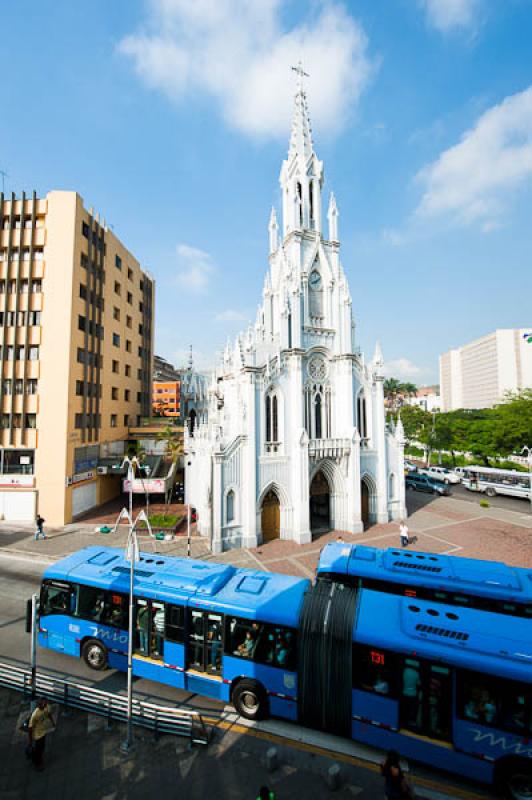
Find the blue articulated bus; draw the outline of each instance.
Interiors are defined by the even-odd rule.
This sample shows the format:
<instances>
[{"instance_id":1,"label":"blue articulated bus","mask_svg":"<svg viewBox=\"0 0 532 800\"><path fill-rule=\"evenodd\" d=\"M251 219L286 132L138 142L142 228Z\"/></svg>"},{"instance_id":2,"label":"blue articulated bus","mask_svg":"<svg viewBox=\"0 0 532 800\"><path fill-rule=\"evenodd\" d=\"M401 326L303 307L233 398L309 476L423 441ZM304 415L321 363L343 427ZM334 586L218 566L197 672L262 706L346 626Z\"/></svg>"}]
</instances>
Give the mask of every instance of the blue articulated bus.
<instances>
[{"instance_id":1,"label":"blue articulated bus","mask_svg":"<svg viewBox=\"0 0 532 800\"><path fill-rule=\"evenodd\" d=\"M333 542L326 545L321 552L316 572L317 579L331 580L357 588L370 588L374 590L441 602L462 607L472 607L489 611L532 619L532 570L497 562L467 558L451 555L442 555L397 548L380 549L364 545Z\"/></svg>"},{"instance_id":2,"label":"blue articulated bus","mask_svg":"<svg viewBox=\"0 0 532 800\"><path fill-rule=\"evenodd\" d=\"M353 586L321 579L313 586L305 579L192 560L143 554L135 569L135 607L134 674L234 704L238 712L251 720L273 715L386 749L394 747L407 757L481 781L499 784L507 796L516 800L532 797L532 621L525 618ZM42 646L83 658L92 669L127 668L129 567L120 549L89 547L47 568L43 579L39 611L39 641Z\"/></svg>"}]
</instances>

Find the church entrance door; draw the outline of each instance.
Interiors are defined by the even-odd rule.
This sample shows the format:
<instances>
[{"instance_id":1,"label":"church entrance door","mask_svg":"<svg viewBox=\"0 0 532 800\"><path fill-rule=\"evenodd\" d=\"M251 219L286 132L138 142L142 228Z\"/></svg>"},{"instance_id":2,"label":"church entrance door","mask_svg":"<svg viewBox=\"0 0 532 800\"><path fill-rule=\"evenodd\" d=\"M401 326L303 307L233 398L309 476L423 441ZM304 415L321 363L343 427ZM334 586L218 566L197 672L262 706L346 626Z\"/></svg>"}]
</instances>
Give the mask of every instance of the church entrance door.
<instances>
[{"instance_id":1,"label":"church entrance door","mask_svg":"<svg viewBox=\"0 0 532 800\"><path fill-rule=\"evenodd\" d=\"M310 525L312 533L316 533L330 530L330 493L328 481L321 470L314 476L311 484L309 493L310 511Z\"/></svg>"},{"instance_id":2,"label":"church entrance door","mask_svg":"<svg viewBox=\"0 0 532 800\"><path fill-rule=\"evenodd\" d=\"M363 479L361 482L361 515L364 529L368 527L369 523L369 489L367 484Z\"/></svg>"},{"instance_id":3,"label":"church entrance door","mask_svg":"<svg viewBox=\"0 0 532 800\"><path fill-rule=\"evenodd\" d=\"M274 539L279 538L280 534L280 506L279 499L275 491L270 490L264 498L262 506L261 517L261 526L263 541L268 541Z\"/></svg>"}]
</instances>

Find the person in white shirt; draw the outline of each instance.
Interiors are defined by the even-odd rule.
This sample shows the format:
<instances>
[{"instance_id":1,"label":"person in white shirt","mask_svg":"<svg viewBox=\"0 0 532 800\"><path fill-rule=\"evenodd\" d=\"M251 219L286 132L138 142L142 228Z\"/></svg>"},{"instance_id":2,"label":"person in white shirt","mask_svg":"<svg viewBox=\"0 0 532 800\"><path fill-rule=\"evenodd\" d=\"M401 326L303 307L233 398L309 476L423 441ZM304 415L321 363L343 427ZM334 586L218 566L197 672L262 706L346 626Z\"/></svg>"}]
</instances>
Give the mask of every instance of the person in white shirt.
<instances>
[{"instance_id":1,"label":"person in white shirt","mask_svg":"<svg viewBox=\"0 0 532 800\"><path fill-rule=\"evenodd\" d=\"M399 527L401 543L401 547L406 547L409 543L409 531L405 521L402 520Z\"/></svg>"}]
</instances>

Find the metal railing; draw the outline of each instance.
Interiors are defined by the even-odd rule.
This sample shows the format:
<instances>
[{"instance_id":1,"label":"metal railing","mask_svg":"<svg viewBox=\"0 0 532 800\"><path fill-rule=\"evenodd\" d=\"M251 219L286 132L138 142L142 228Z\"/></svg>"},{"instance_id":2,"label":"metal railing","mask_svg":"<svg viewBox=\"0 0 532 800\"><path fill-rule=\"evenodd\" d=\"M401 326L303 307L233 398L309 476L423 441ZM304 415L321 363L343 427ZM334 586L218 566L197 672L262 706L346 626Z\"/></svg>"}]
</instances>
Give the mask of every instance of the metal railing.
<instances>
[{"instance_id":1,"label":"metal railing","mask_svg":"<svg viewBox=\"0 0 532 800\"><path fill-rule=\"evenodd\" d=\"M67 708L78 709L107 718L108 724L114 721L127 722L127 697L115 693L107 692L70 681L63 680L39 671L36 676L36 697L45 697L49 700L63 705ZM209 741L209 733L201 714L196 711L191 711L162 706L133 698L132 717L133 724L152 730L156 736L163 733L184 736L190 739L191 744L207 745ZM23 692L24 696L32 696L31 669L24 669L5 663L0 663L0 686Z\"/></svg>"}]
</instances>

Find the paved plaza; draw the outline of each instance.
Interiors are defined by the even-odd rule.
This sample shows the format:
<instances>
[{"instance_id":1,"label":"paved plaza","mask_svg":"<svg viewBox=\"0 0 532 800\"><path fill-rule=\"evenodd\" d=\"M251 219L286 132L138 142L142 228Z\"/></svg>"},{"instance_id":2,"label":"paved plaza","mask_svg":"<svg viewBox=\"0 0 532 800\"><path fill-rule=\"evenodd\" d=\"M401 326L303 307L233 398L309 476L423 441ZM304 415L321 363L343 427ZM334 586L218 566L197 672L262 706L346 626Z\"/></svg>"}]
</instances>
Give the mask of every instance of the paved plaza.
<instances>
[{"instance_id":1,"label":"paved plaza","mask_svg":"<svg viewBox=\"0 0 532 800\"><path fill-rule=\"evenodd\" d=\"M408 524L411 535L417 535L416 549L421 551L454 554L470 557L503 561L513 565L532 567L532 516L529 503L522 501L522 510L516 510L515 502L508 508L501 505L482 508L476 495L466 499L459 496L435 497L408 492L406 497L409 508ZM280 572L312 578L322 547L340 535L346 542L363 543L385 548L399 546L399 531L396 522L370 526L363 534L352 534L336 531L321 535L305 546L290 541L274 540L254 549L233 550L214 556L210 554L208 541L197 535L192 524L191 551L194 557L231 563L237 566ZM95 527L115 521L121 503L117 500L111 508L101 510L92 516L58 529L47 529L47 540L35 542L33 538L33 526L14 523L0 523L0 548L3 552L55 560L80 548L97 543L112 546L125 546L128 526L121 526L116 534L95 533ZM158 541L140 533L141 549L168 555L187 555L187 537L184 529L171 541ZM179 513L184 507L173 506L171 510Z\"/></svg>"}]
</instances>

